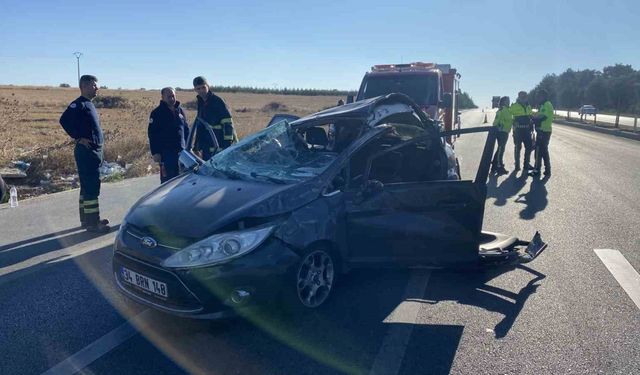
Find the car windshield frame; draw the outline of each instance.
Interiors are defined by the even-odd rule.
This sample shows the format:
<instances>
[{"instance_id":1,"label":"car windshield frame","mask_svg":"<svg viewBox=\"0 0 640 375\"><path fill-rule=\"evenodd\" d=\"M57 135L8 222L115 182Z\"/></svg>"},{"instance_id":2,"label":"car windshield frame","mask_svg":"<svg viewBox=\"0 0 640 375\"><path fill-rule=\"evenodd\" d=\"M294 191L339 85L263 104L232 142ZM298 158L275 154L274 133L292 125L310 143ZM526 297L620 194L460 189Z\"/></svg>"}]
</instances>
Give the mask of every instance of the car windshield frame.
<instances>
[{"instance_id":1,"label":"car windshield frame","mask_svg":"<svg viewBox=\"0 0 640 375\"><path fill-rule=\"evenodd\" d=\"M286 119L272 125L243 139L239 142L218 153L200 167L196 173L200 175L211 176L229 179L237 179L270 183L275 184L289 184L302 182L320 175L336 160L338 154L333 152L315 150L308 145L298 131L298 127L294 128Z\"/></svg>"}]
</instances>

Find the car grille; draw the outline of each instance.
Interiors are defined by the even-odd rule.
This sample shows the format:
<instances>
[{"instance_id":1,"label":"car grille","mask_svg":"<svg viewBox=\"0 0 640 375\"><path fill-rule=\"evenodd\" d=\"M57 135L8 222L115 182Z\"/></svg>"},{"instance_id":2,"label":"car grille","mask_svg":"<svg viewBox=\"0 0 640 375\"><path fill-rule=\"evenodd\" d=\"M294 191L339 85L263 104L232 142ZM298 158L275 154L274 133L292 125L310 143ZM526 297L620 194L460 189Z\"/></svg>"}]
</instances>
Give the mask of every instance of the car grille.
<instances>
[{"instance_id":1,"label":"car grille","mask_svg":"<svg viewBox=\"0 0 640 375\"><path fill-rule=\"evenodd\" d=\"M125 233L129 236L141 241L145 237L149 236L156 240L158 245L172 250L180 250L189 245L194 240L174 236L152 228L140 228L130 224L127 224L125 228Z\"/></svg>"},{"instance_id":2,"label":"car grille","mask_svg":"<svg viewBox=\"0 0 640 375\"><path fill-rule=\"evenodd\" d=\"M154 266L145 263L118 252L115 252L113 260L114 274L121 289L141 301L172 312L185 313L197 313L203 309L201 304L193 294L181 281L177 276L172 273ZM169 297L165 298L143 290L123 280L121 270L122 265L128 269L166 284Z\"/></svg>"}]
</instances>

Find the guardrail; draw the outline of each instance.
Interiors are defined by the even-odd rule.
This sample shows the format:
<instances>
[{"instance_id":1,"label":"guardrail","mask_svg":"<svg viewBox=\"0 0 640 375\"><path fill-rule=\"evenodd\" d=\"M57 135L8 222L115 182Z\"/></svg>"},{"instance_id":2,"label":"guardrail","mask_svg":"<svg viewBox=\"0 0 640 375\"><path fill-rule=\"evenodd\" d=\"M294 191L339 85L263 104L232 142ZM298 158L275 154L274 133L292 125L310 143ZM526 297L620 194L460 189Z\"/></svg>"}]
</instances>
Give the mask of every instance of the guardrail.
<instances>
[{"instance_id":1,"label":"guardrail","mask_svg":"<svg viewBox=\"0 0 640 375\"><path fill-rule=\"evenodd\" d=\"M598 114L589 115L591 114L580 115L578 111L573 111L565 109L555 109L555 116L559 118L564 118L568 121L576 120L586 124L591 123L591 117L593 117L593 125L608 127L612 126L623 130L627 130L635 132L638 132L638 119L639 115L637 114L633 117L629 117L623 116L617 117L614 115L602 115L608 117L615 117L615 120L611 121L598 121ZM621 124L619 120L623 118L628 121L629 124ZM633 119L633 126L630 125L630 120ZM561 111L561 115L557 113Z\"/></svg>"}]
</instances>

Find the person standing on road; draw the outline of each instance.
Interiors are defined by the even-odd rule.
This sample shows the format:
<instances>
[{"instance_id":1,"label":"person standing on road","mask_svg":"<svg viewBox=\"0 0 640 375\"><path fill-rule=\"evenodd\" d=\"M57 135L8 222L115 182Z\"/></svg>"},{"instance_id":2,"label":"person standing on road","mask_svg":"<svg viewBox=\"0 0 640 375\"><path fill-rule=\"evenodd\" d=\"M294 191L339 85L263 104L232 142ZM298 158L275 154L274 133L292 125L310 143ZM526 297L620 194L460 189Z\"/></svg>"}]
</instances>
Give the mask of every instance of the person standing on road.
<instances>
[{"instance_id":1,"label":"person standing on road","mask_svg":"<svg viewBox=\"0 0 640 375\"><path fill-rule=\"evenodd\" d=\"M538 112L534 117L534 121L536 124L536 157L534 169L530 173L533 177L540 174L542 161L544 161L545 170L543 175L550 176L551 172L550 159L548 147L552 131L552 123L554 116L554 110L553 106L549 100L549 95L547 91L543 89L538 92L537 100L540 104L540 108Z\"/></svg>"},{"instance_id":2,"label":"person standing on road","mask_svg":"<svg viewBox=\"0 0 640 375\"><path fill-rule=\"evenodd\" d=\"M513 117L513 137L515 148L515 171L520 171L520 157L522 146L523 144L525 151L523 168L527 170L531 169L530 160L532 150L533 152L532 129L531 115L532 111L531 107L528 103L526 91L519 91L516 103L512 104L510 108L510 111Z\"/></svg>"},{"instance_id":3,"label":"person standing on road","mask_svg":"<svg viewBox=\"0 0 640 375\"><path fill-rule=\"evenodd\" d=\"M91 75L83 75L79 82L81 96L74 100L63 113L59 121L65 131L75 142L74 155L78 171L80 186L79 209L81 226L88 231L103 233L108 232L110 228L106 219L100 220L99 199L100 189L99 168L103 161L103 151L104 139L97 110L92 102L98 93L97 78Z\"/></svg>"},{"instance_id":4,"label":"person standing on road","mask_svg":"<svg viewBox=\"0 0 640 375\"><path fill-rule=\"evenodd\" d=\"M237 142L237 138L233 124L231 115L224 101L212 92L206 79L201 76L193 78L193 85L197 95L197 116L193 126L196 126L196 149L201 151L204 160L208 160L218 151L226 148L232 144ZM212 139L211 134L215 135L215 139Z\"/></svg>"},{"instance_id":5,"label":"person standing on road","mask_svg":"<svg viewBox=\"0 0 640 375\"><path fill-rule=\"evenodd\" d=\"M513 117L510 111L509 104L509 97L505 96L499 100L499 109L493 122L493 126L498 129L497 136L497 142L498 146L493 158L491 170L491 173L506 174L508 173L504 166L503 158L506 144L508 140L508 135L511 130L513 121Z\"/></svg>"},{"instance_id":6,"label":"person standing on road","mask_svg":"<svg viewBox=\"0 0 640 375\"><path fill-rule=\"evenodd\" d=\"M5 183L1 175L0 176L0 204L5 203L9 201L9 191L10 191L8 187Z\"/></svg>"},{"instance_id":7,"label":"person standing on road","mask_svg":"<svg viewBox=\"0 0 640 375\"><path fill-rule=\"evenodd\" d=\"M180 151L185 149L189 131L186 116L180 104L176 99L175 90L170 87L166 87L161 90L161 100L159 105L151 112L148 127L148 134L151 153L155 162L160 163L160 179L162 183L178 175L179 171L178 159Z\"/></svg>"}]
</instances>

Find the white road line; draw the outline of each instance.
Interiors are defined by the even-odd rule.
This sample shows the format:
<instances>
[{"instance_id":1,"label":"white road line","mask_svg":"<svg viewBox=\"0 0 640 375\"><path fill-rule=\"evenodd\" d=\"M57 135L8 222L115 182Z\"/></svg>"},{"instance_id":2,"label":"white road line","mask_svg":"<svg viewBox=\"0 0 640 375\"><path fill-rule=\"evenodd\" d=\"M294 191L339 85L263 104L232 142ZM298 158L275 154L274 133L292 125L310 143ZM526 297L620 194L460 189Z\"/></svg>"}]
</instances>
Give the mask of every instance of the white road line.
<instances>
[{"instance_id":1,"label":"white road line","mask_svg":"<svg viewBox=\"0 0 640 375\"><path fill-rule=\"evenodd\" d=\"M143 321L152 310L147 309L87 346L43 373L42 375L73 375L121 344L123 343L138 333L134 327Z\"/></svg>"},{"instance_id":2,"label":"white road line","mask_svg":"<svg viewBox=\"0 0 640 375\"><path fill-rule=\"evenodd\" d=\"M412 298L422 299L431 274L430 270L413 270L403 298L405 300L383 321L386 323L392 323L370 370L369 375L396 375L399 371L420 309L423 304L413 301L405 301Z\"/></svg>"},{"instance_id":3,"label":"white road line","mask_svg":"<svg viewBox=\"0 0 640 375\"><path fill-rule=\"evenodd\" d=\"M640 310L640 275L618 250L608 249L594 249L595 252L624 290Z\"/></svg>"}]
</instances>

